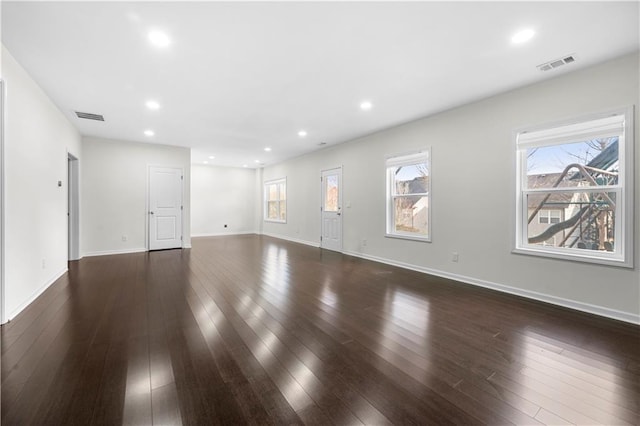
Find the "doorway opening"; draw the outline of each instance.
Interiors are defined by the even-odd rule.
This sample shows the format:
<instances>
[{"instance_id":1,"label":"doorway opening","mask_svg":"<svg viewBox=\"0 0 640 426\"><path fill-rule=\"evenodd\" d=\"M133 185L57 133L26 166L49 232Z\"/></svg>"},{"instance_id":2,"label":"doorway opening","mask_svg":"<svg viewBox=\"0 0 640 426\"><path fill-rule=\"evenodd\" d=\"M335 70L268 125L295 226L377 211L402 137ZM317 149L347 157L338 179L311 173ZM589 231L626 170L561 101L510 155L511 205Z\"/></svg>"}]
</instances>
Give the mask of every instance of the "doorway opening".
<instances>
[{"instance_id":1,"label":"doorway opening","mask_svg":"<svg viewBox=\"0 0 640 426\"><path fill-rule=\"evenodd\" d=\"M4 191L4 160L5 156L4 143L4 117L5 113L4 102L5 85L4 81L0 78L0 324L4 324L6 322L5 313L5 268L4 264L5 260L5 242L4 219L5 214Z\"/></svg>"},{"instance_id":2,"label":"doorway opening","mask_svg":"<svg viewBox=\"0 0 640 426\"><path fill-rule=\"evenodd\" d=\"M78 158L68 152L67 162L68 166L67 184L68 212L68 261L80 259L79 238L79 163Z\"/></svg>"}]
</instances>

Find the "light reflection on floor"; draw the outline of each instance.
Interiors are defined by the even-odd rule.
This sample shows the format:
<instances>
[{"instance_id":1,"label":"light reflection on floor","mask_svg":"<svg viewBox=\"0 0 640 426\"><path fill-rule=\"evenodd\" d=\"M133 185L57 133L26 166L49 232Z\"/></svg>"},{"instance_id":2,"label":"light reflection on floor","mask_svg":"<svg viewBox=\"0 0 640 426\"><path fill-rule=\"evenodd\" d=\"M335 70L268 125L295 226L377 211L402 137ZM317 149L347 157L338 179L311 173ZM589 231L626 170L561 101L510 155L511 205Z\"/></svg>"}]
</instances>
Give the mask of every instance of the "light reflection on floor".
<instances>
[{"instance_id":1,"label":"light reflection on floor","mask_svg":"<svg viewBox=\"0 0 640 426\"><path fill-rule=\"evenodd\" d=\"M320 300L328 306L335 307L339 300L339 296L333 291L332 286L332 281L330 277L325 277L324 282L322 286L322 292L320 296Z\"/></svg>"},{"instance_id":2,"label":"light reflection on floor","mask_svg":"<svg viewBox=\"0 0 640 426\"><path fill-rule=\"evenodd\" d=\"M542 409L534 418L544 422L575 424L589 424L595 420L602 424L633 424L637 419L624 395L633 396L633 390L626 388L621 379L628 376L623 369L600 361L601 354L580 349L580 354L574 353L566 349L567 343L559 341L547 336L542 339L537 333L526 330L518 338L522 341L515 346L524 348L521 353L515 355L515 362L521 366L516 374L512 374L507 377L500 375L492 377L492 381L505 382L511 386L518 386L518 394L523 394L533 403L547 407L554 407L554 414ZM576 358L583 358L583 362ZM610 414L617 413L617 417Z\"/></svg>"},{"instance_id":3,"label":"light reflection on floor","mask_svg":"<svg viewBox=\"0 0 640 426\"><path fill-rule=\"evenodd\" d=\"M260 291L260 295L280 309L286 312L289 301L289 295L291 280L288 268L288 251L284 248L271 244L263 254L263 274L260 278L261 282Z\"/></svg>"}]
</instances>

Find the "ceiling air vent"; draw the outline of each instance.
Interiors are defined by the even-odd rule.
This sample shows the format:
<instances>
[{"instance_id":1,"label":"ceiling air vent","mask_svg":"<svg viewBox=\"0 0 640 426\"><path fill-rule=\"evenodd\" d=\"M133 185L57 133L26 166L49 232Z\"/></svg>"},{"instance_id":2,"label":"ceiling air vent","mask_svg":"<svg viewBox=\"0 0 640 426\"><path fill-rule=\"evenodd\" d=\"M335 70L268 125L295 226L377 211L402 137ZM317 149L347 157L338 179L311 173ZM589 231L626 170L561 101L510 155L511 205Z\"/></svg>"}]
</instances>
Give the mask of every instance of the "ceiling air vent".
<instances>
[{"instance_id":1,"label":"ceiling air vent","mask_svg":"<svg viewBox=\"0 0 640 426\"><path fill-rule=\"evenodd\" d=\"M548 71L570 63L575 62L575 58L573 55L569 55L562 58L551 61L537 66L540 71Z\"/></svg>"},{"instance_id":2,"label":"ceiling air vent","mask_svg":"<svg viewBox=\"0 0 640 426\"><path fill-rule=\"evenodd\" d=\"M75 114L76 114L78 118L92 120L100 121L104 121L104 117L102 115L89 113L81 112L76 111Z\"/></svg>"}]
</instances>

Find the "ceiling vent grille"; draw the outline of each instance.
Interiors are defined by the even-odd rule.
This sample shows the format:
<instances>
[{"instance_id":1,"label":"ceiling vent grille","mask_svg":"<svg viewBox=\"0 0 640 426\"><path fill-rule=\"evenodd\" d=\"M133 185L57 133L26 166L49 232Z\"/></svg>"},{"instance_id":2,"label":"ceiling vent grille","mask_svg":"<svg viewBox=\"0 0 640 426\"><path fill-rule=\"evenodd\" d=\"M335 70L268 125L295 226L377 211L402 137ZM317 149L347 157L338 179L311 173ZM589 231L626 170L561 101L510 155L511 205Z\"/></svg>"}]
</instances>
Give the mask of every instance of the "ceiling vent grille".
<instances>
[{"instance_id":1,"label":"ceiling vent grille","mask_svg":"<svg viewBox=\"0 0 640 426\"><path fill-rule=\"evenodd\" d=\"M559 67L568 64L575 62L575 58L574 55L569 55L562 58L551 61L537 66L540 71L548 71Z\"/></svg>"},{"instance_id":2,"label":"ceiling vent grille","mask_svg":"<svg viewBox=\"0 0 640 426\"><path fill-rule=\"evenodd\" d=\"M78 118L92 120L100 121L104 121L104 117L102 115L89 113L81 112L76 111L75 114L76 114Z\"/></svg>"}]
</instances>

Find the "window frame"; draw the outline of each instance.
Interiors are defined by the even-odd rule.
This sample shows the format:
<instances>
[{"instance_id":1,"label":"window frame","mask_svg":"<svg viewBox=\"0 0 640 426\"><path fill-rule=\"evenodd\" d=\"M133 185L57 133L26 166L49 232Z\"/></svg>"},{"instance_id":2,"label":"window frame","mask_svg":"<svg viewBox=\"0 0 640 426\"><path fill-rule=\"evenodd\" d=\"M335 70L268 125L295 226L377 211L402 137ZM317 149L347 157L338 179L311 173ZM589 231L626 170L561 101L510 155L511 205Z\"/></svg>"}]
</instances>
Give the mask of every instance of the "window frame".
<instances>
[{"instance_id":1,"label":"window frame","mask_svg":"<svg viewBox=\"0 0 640 426\"><path fill-rule=\"evenodd\" d=\"M287 177L275 179L263 182L263 209L264 210L263 219L265 222L282 223L287 223L287 207L288 203L287 198ZM277 219L269 218L269 202L273 201L276 201L278 206ZM278 193L278 200L272 200L269 197L269 186L276 185ZM280 206L282 201L285 201L284 219L279 219L281 213ZM284 198L282 198L280 190L280 184L284 184Z\"/></svg>"},{"instance_id":2,"label":"window frame","mask_svg":"<svg viewBox=\"0 0 640 426\"><path fill-rule=\"evenodd\" d=\"M634 107L630 106L598 114L593 114L550 124L514 130L515 164L516 181L515 189L515 232L512 253L529 255L620 267L633 268L634 186ZM573 248L544 246L528 243L528 211L527 196L531 194L571 192L576 193L580 192L589 193L601 192L604 187L608 188L606 193L616 193L615 228L615 247L613 252ZM551 146L613 136L618 136L618 184L608 186L571 188L527 188L527 149L536 147ZM615 125L598 127L599 121L615 123L614 116L623 122L619 124L619 131L611 130Z\"/></svg>"},{"instance_id":3,"label":"window frame","mask_svg":"<svg viewBox=\"0 0 640 426\"><path fill-rule=\"evenodd\" d=\"M386 184L386 222L385 237L425 242L432 242L431 237L432 233L431 229L432 219L431 194L432 181L431 148L429 147L419 151L395 155L387 157L385 162ZM395 217L394 199L399 195L395 195L395 179L391 172L393 168L399 166L406 166L426 163L429 178L426 193L407 194L406 196L422 196L427 198L427 236L422 236L413 234L394 231Z\"/></svg>"}]
</instances>

